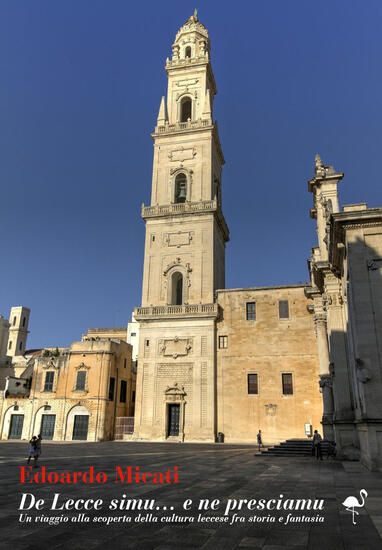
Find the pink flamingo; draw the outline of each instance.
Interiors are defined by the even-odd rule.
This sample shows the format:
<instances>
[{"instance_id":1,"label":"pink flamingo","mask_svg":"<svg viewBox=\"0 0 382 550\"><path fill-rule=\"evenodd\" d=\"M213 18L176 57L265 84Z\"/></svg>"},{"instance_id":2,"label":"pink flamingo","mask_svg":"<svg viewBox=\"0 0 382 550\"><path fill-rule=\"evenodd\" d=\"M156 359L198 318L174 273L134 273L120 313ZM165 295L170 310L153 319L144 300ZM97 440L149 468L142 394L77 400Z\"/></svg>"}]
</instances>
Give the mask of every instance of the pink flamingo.
<instances>
[{"instance_id":1,"label":"pink flamingo","mask_svg":"<svg viewBox=\"0 0 382 550\"><path fill-rule=\"evenodd\" d=\"M355 509L357 507L363 507L365 503L365 499L368 495L367 491L365 489L361 489L360 492L360 496L363 502L359 502L356 497L352 496L347 497L343 503L341 503L345 506L346 510L352 513L352 521L355 526L356 523L354 519L354 514L360 515L359 514Z\"/></svg>"}]
</instances>

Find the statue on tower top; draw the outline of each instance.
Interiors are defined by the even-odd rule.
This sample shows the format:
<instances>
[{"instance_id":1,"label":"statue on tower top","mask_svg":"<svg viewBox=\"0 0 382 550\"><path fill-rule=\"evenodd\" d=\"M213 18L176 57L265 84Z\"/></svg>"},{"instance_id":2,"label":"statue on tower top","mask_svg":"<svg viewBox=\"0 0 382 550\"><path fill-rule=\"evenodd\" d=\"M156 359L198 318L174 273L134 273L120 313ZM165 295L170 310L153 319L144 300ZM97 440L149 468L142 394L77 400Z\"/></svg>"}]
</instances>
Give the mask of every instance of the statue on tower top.
<instances>
[{"instance_id":1,"label":"statue on tower top","mask_svg":"<svg viewBox=\"0 0 382 550\"><path fill-rule=\"evenodd\" d=\"M195 7L194 13L190 16L179 30L177 34L176 40L179 38L180 34L184 33L182 32L197 31L208 38L208 33L206 28L200 21L198 17L198 13L196 8Z\"/></svg>"}]
</instances>

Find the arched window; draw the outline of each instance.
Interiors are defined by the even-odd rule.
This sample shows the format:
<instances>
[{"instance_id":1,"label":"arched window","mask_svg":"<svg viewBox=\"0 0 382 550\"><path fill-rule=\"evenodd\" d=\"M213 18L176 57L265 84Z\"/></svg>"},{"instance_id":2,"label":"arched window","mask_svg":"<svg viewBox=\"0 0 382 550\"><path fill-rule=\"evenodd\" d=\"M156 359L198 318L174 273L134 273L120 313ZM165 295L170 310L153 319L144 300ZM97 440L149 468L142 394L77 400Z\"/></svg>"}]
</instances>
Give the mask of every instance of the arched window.
<instances>
[{"instance_id":1,"label":"arched window","mask_svg":"<svg viewBox=\"0 0 382 550\"><path fill-rule=\"evenodd\" d=\"M171 278L171 301L172 305L182 305L183 303L183 275L179 272L174 272Z\"/></svg>"},{"instance_id":2,"label":"arched window","mask_svg":"<svg viewBox=\"0 0 382 550\"><path fill-rule=\"evenodd\" d=\"M180 109L180 122L187 122L189 118L190 119L191 119L192 111L192 102L190 97L185 97L181 100Z\"/></svg>"},{"instance_id":3,"label":"arched window","mask_svg":"<svg viewBox=\"0 0 382 550\"><path fill-rule=\"evenodd\" d=\"M186 201L187 197L187 178L185 174L181 173L176 176L175 183L175 191L174 202L177 203L183 203Z\"/></svg>"},{"instance_id":4,"label":"arched window","mask_svg":"<svg viewBox=\"0 0 382 550\"><path fill-rule=\"evenodd\" d=\"M192 51L190 46L189 46L185 48L185 58L191 58Z\"/></svg>"}]
</instances>

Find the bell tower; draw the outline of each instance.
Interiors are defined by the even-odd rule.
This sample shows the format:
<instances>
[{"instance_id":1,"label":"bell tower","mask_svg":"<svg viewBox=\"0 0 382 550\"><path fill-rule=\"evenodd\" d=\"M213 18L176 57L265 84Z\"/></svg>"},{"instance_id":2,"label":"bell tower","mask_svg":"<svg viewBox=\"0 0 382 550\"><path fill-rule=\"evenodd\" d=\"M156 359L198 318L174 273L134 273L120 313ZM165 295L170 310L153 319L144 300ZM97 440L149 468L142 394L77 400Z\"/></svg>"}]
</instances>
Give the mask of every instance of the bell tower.
<instances>
[{"instance_id":1,"label":"bell tower","mask_svg":"<svg viewBox=\"0 0 382 550\"><path fill-rule=\"evenodd\" d=\"M142 216L146 224L145 254L142 293L142 307L136 308L135 315L140 324L140 339L135 436L142 439L215 440L215 325L218 311L214 291L225 287L225 244L230 237L222 211L221 183L224 160L213 112L216 87L210 60L210 43L208 33L195 12L178 31L172 46L172 58L165 61L168 83L167 96L162 98L156 125L153 133L154 153L151 200L150 205L142 207Z\"/></svg>"}]
</instances>

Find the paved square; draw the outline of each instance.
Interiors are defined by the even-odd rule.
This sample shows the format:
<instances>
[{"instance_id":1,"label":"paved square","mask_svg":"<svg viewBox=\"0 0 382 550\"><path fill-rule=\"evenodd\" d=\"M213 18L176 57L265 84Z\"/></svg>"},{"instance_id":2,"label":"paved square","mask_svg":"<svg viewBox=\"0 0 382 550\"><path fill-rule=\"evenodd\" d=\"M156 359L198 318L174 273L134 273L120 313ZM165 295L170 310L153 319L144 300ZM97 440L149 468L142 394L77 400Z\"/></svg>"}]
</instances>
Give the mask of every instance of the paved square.
<instances>
[{"instance_id":1,"label":"paved square","mask_svg":"<svg viewBox=\"0 0 382 550\"><path fill-rule=\"evenodd\" d=\"M281 458L254 456L255 447L251 446L117 442L93 443L44 443L41 465L55 471L84 471L92 464L97 471L106 471L110 481L102 485L20 485L19 480L19 465L25 465L26 443L2 442L0 446L2 508L0 513L2 548L14 550L23 549L89 549L98 548L156 550L191 548L224 550L254 548L266 550L290 549L327 550L376 550L382 547L382 475L371 473L358 463L345 463L329 460L319 462L312 458ZM128 498L155 499L161 510L152 514L160 519L157 523L135 523L138 511L111 512L107 509L86 512L91 521L87 523L60 523L56 526L45 523L19 523L21 492L30 492L50 503L54 493L61 493L63 498L102 498L106 502L126 494ZM161 523L160 518L171 515L222 517L227 499L278 499L281 493L287 499L324 499L323 523L248 522L229 525L211 522ZM179 465L180 484L167 485L122 485L114 483L115 465L140 467L142 471L162 471ZM342 503L349 495L359 499L360 488L368 492L365 507L357 509L360 515L355 515L356 526L352 524L352 514L346 511ZM195 509L184 511L183 504L187 498L197 502L201 499L220 499L221 505L218 510L199 511ZM114 516L132 516L132 522L105 524L92 522L94 516ZM237 515L245 517L274 515L277 520L281 512L285 517L290 511L274 512L241 510ZM60 516L64 512L47 509L30 511L30 515ZM69 519L78 512L65 512ZM303 513L294 511L294 515ZM144 516L149 512L140 512Z\"/></svg>"}]
</instances>

